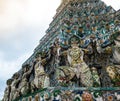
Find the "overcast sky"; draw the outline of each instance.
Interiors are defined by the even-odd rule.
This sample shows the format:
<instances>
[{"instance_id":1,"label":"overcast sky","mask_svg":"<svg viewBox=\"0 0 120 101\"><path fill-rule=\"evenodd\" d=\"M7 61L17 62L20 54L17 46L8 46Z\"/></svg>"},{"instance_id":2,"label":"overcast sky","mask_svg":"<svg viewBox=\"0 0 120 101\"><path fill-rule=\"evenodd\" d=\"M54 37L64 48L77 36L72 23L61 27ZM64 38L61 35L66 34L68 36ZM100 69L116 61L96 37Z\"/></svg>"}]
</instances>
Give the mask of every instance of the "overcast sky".
<instances>
[{"instance_id":1,"label":"overcast sky","mask_svg":"<svg viewBox=\"0 0 120 101\"><path fill-rule=\"evenodd\" d=\"M55 15L56 9L59 5L60 4L60 0L0 0L0 100L3 95L3 92L5 88L5 83L7 79L11 77L13 73L14 73L20 69L22 64L33 52L34 48L38 45L39 41L45 34L46 29L48 28L49 24L52 20L52 17ZM108 5L112 5L116 10L120 8L120 0L104 0Z\"/></svg>"}]
</instances>

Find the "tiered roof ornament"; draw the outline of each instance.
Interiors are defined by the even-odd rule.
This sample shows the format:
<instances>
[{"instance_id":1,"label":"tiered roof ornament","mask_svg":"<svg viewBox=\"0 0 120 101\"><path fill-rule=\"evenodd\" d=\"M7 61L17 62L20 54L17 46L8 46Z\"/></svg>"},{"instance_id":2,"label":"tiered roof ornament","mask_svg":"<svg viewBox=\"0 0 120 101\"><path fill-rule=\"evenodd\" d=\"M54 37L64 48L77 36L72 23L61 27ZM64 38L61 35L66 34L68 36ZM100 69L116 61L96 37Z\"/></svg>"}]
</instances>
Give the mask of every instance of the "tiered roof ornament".
<instances>
[{"instance_id":1,"label":"tiered roof ornament","mask_svg":"<svg viewBox=\"0 0 120 101\"><path fill-rule=\"evenodd\" d=\"M106 6L106 4L100 0L62 0L61 5L58 7L57 12L49 26L49 27L46 31L46 35L41 39L39 45L35 49L33 54L28 60L23 63L22 68L19 72L15 73L12 78L7 81L7 85L3 101L22 100L26 100L30 101L33 100L37 101L39 100L44 101L42 100L49 101L62 101L66 100L75 101L119 101L120 91L120 16L120 12L115 10L110 6Z\"/></svg>"}]
</instances>

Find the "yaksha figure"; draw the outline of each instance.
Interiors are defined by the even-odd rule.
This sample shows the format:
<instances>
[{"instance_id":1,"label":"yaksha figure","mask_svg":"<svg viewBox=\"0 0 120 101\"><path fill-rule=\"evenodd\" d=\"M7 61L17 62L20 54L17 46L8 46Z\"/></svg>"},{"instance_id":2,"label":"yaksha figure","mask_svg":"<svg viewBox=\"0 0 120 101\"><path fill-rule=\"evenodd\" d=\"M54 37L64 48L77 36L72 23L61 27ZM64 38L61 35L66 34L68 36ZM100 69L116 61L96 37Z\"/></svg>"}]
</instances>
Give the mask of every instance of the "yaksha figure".
<instances>
[{"instance_id":1,"label":"yaksha figure","mask_svg":"<svg viewBox=\"0 0 120 101\"><path fill-rule=\"evenodd\" d=\"M20 96L19 93L19 91L17 85L19 84L20 80L20 74L18 72L14 74L12 78L13 80L13 82L11 84L11 90L10 97L10 101L14 100L18 97Z\"/></svg>"},{"instance_id":2,"label":"yaksha figure","mask_svg":"<svg viewBox=\"0 0 120 101\"><path fill-rule=\"evenodd\" d=\"M4 96L2 101L10 101L9 97L10 99L10 95L11 85L13 80L12 79L8 79L6 83L7 85L7 86L4 92Z\"/></svg>"},{"instance_id":3,"label":"yaksha figure","mask_svg":"<svg viewBox=\"0 0 120 101\"><path fill-rule=\"evenodd\" d=\"M22 78L20 84L19 85L19 89L22 95L26 95L29 91L29 77L31 70L29 67L29 65L25 65L24 67L23 65L22 71L23 69L22 73L23 71L22 76Z\"/></svg>"},{"instance_id":4,"label":"yaksha figure","mask_svg":"<svg viewBox=\"0 0 120 101\"><path fill-rule=\"evenodd\" d=\"M35 75L34 84L38 89L41 88L45 88L49 86L49 76L45 73L44 68L42 65L42 63L46 60L42 60L40 55L36 57L36 62L37 62L35 66Z\"/></svg>"},{"instance_id":5,"label":"yaksha figure","mask_svg":"<svg viewBox=\"0 0 120 101\"><path fill-rule=\"evenodd\" d=\"M26 95L29 91L29 84L27 80L27 78L23 78L20 84L20 87L19 88L22 95Z\"/></svg>"},{"instance_id":6,"label":"yaksha figure","mask_svg":"<svg viewBox=\"0 0 120 101\"><path fill-rule=\"evenodd\" d=\"M79 41L79 38L76 36L72 36L74 37L71 37L70 41L71 47L68 51L67 54L68 60L72 70L74 71L72 72L76 72L75 73L77 77L77 78L81 80L82 85L88 87L93 86L93 82L91 73L89 68L86 63L85 63L83 59L84 53L84 52L81 48L80 49L78 45Z\"/></svg>"}]
</instances>

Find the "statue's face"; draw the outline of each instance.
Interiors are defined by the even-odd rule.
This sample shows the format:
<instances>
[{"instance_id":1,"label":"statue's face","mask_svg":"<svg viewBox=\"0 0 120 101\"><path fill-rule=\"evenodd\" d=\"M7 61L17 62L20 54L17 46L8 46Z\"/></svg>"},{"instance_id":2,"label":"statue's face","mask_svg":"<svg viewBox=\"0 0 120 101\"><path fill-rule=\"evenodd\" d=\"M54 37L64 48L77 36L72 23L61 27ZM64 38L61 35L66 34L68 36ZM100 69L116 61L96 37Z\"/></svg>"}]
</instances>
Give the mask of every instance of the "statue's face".
<instances>
[{"instance_id":1,"label":"statue's face","mask_svg":"<svg viewBox=\"0 0 120 101\"><path fill-rule=\"evenodd\" d=\"M16 74L16 79L20 78L19 77L19 74Z\"/></svg>"},{"instance_id":2,"label":"statue's face","mask_svg":"<svg viewBox=\"0 0 120 101\"><path fill-rule=\"evenodd\" d=\"M37 55L35 59L36 62L41 61L41 56L39 55Z\"/></svg>"},{"instance_id":3,"label":"statue's face","mask_svg":"<svg viewBox=\"0 0 120 101\"><path fill-rule=\"evenodd\" d=\"M41 56L39 56L35 59L38 61L41 61Z\"/></svg>"},{"instance_id":4,"label":"statue's face","mask_svg":"<svg viewBox=\"0 0 120 101\"><path fill-rule=\"evenodd\" d=\"M12 79L8 79L7 81L7 85L11 85L13 80Z\"/></svg>"},{"instance_id":5,"label":"statue's face","mask_svg":"<svg viewBox=\"0 0 120 101\"><path fill-rule=\"evenodd\" d=\"M71 47L78 47L78 44L74 43L71 43Z\"/></svg>"},{"instance_id":6,"label":"statue's face","mask_svg":"<svg viewBox=\"0 0 120 101\"><path fill-rule=\"evenodd\" d=\"M15 73L12 78L14 79L18 79L19 77L19 73Z\"/></svg>"}]
</instances>

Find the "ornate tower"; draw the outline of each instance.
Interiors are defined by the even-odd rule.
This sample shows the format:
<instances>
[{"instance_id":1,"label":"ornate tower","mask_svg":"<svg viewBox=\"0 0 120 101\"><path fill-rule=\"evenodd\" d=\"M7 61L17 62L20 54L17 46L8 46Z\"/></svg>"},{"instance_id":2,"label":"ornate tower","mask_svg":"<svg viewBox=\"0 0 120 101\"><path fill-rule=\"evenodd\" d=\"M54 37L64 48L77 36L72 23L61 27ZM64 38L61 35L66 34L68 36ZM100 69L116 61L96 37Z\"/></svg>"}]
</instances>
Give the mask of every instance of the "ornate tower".
<instances>
[{"instance_id":1,"label":"ornate tower","mask_svg":"<svg viewBox=\"0 0 120 101\"><path fill-rule=\"evenodd\" d=\"M40 40L39 45L35 48L34 52L29 59L26 60L23 64L21 70L14 74L12 78L7 81L7 85L3 101L21 100L25 100L30 101L34 99L36 101L40 100L55 101L62 101L66 100L75 101L119 101L120 87L119 89L120 83L120 48L119 50L120 44L120 12L115 10L110 6L106 6L106 4L100 0L61 0L61 3L57 10L52 22L50 23L49 27L46 31L46 35Z\"/></svg>"}]
</instances>

